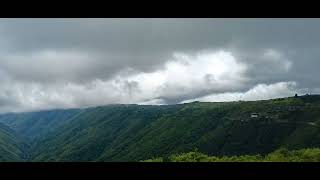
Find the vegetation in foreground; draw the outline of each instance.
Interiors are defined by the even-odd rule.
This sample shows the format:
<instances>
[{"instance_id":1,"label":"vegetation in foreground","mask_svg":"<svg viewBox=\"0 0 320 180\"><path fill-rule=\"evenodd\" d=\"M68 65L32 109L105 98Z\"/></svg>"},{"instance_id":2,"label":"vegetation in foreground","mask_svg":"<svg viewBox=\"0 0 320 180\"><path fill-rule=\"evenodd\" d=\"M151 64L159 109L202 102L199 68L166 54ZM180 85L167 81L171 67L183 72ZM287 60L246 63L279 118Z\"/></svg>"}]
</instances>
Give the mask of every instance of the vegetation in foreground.
<instances>
[{"instance_id":1,"label":"vegetation in foreground","mask_svg":"<svg viewBox=\"0 0 320 180\"><path fill-rule=\"evenodd\" d=\"M277 150L264 156L260 155L252 155L230 156L209 156L198 151L194 151L187 153L177 154L170 156L167 158L160 157L143 161L141 162L320 162L320 148L311 148L298 150L294 150L290 151L285 148L281 148Z\"/></svg>"}]
</instances>

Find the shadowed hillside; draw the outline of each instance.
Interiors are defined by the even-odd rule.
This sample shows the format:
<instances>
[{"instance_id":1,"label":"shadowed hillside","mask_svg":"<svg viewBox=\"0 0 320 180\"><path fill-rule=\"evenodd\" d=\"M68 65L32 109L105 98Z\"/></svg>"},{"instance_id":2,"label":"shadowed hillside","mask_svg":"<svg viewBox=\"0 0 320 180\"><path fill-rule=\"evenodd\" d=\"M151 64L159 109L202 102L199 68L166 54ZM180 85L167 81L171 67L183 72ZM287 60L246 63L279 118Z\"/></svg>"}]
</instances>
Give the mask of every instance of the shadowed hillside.
<instances>
[{"instance_id":1,"label":"shadowed hillside","mask_svg":"<svg viewBox=\"0 0 320 180\"><path fill-rule=\"evenodd\" d=\"M24 161L25 157L24 156L24 145L14 131L5 125L1 123L0 124L0 161L3 162L20 161Z\"/></svg>"}]
</instances>

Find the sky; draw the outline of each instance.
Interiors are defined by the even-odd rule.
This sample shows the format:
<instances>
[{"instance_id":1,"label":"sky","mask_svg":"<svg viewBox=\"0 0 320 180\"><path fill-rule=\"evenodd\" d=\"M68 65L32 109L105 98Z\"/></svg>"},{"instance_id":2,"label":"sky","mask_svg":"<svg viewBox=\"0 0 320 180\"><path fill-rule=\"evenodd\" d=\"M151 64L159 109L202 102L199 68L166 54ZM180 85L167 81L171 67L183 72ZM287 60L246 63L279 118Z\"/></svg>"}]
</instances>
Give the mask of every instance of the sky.
<instances>
[{"instance_id":1,"label":"sky","mask_svg":"<svg viewBox=\"0 0 320 180\"><path fill-rule=\"evenodd\" d=\"M247 100L258 100L292 96L297 93L302 95L306 93L320 94L320 74L318 69L320 65L320 19L134 19L23 19L0 19L0 112L10 112L33 111L60 108L79 108L111 104L146 104L155 105L185 103L195 101L213 102Z\"/></svg>"}]
</instances>

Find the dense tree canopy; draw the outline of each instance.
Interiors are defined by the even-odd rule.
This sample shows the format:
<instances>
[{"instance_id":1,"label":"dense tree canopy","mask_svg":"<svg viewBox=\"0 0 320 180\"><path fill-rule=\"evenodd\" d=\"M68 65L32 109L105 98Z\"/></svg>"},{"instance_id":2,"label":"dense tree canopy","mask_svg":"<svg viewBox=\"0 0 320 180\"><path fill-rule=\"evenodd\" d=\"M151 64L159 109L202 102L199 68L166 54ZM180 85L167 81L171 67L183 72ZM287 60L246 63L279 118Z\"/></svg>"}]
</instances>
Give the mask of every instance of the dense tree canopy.
<instances>
[{"instance_id":1,"label":"dense tree canopy","mask_svg":"<svg viewBox=\"0 0 320 180\"><path fill-rule=\"evenodd\" d=\"M188 153L183 153L169 156L169 158L165 158L161 157L150 159L141 162L320 162L320 149L318 148L303 149L299 150L294 150L290 151L285 148L281 148L273 152L263 156L258 154L259 155L251 155L229 156L209 156L205 154L201 153L197 151L193 151Z\"/></svg>"}]
</instances>

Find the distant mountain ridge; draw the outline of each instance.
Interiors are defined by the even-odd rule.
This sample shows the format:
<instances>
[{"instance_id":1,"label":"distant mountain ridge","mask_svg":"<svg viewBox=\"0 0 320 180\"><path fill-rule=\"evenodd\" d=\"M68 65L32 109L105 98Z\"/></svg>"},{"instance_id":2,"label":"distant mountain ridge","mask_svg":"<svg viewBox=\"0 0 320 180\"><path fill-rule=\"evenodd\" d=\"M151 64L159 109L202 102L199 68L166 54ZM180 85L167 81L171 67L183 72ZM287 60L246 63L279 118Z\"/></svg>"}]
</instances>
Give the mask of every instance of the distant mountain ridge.
<instances>
[{"instance_id":1,"label":"distant mountain ridge","mask_svg":"<svg viewBox=\"0 0 320 180\"><path fill-rule=\"evenodd\" d=\"M256 154L266 154L282 147L290 149L313 148L320 147L320 95L309 95L304 96L258 101L219 102L215 103L196 102L183 104L154 106L148 105L111 105L80 109L53 110L37 112L0 114L0 122L12 129L12 142L22 142L23 151L15 150L22 157L27 157L25 161L137 161L159 157L165 157L177 153L189 152L196 148L209 155L233 155Z\"/></svg>"}]
</instances>

